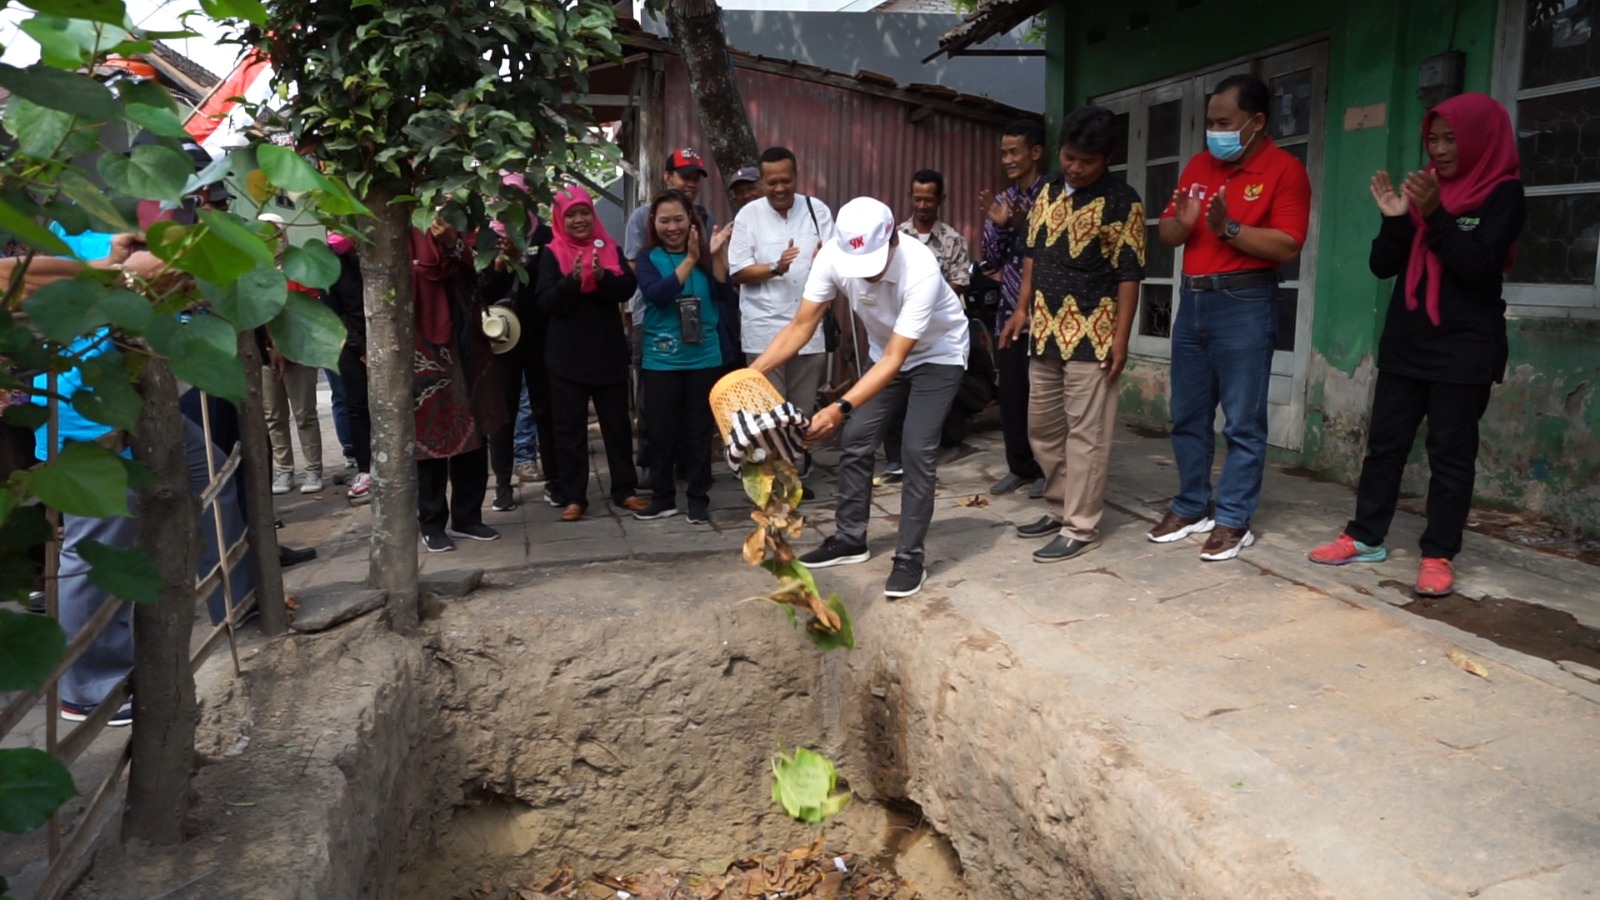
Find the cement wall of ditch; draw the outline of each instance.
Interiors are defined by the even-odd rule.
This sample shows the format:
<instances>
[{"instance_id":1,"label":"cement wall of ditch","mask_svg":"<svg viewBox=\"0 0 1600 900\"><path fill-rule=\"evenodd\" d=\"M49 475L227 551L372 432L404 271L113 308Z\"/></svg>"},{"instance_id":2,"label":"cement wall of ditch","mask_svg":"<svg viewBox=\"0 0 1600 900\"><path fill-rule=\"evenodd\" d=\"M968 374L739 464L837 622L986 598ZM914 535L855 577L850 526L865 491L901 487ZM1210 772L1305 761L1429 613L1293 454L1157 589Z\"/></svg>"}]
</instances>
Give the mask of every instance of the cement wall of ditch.
<instances>
[{"instance_id":1,"label":"cement wall of ditch","mask_svg":"<svg viewBox=\"0 0 1600 900\"><path fill-rule=\"evenodd\" d=\"M1026 671L1001 641L956 615L938 598L912 604L856 603L859 649L820 656L768 603L729 601L760 585L741 572L697 579L693 595L649 570L595 567L528 577L516 587L491 585L424 625L420 636L396 637L371 620L330 635L275 643L250 662L246 676L205 704L196 837L182 848L107 847L78 897L136 896L269 898L448 897L482 881L527 883L565 863L582 873L687 864L710 867L753 853L808 844L816 832L786 819L769 798L768 761L777 745L805 744L832 757L862 803L825 832L863 855L882 853L891 811L917 807L949 847L906 862L929 897L1319 896L1318 885L1264 857L1258 867L1220 850L1200 803L1141 767L1103 711L1082 710L1051 681Z\"/></svg>"}]
</instances>

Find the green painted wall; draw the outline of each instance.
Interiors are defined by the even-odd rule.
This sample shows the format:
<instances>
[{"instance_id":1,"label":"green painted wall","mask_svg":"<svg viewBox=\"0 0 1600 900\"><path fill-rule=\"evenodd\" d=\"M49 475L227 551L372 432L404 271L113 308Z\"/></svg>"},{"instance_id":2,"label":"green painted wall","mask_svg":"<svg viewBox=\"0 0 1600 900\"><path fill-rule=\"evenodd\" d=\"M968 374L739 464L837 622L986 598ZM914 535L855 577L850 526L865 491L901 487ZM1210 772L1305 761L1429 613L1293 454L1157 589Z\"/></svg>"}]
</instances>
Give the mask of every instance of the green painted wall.
<instances>
[{"instance_id":1,"label":"green painted wall","mask_svg":"<svg viewBox=\"0 0 1600 900\"><path fill-rule=\"evenodd\" d=\"M1396 173L1421 166L1421 104L1416 98L1417 66L1423 59L1454 48L1466 53L1466 89L1488 91L1498 14L1497 0L1354 0L1325 4L1271 0L1137 0L1121 4L1063 0L1050 10L1047 28L1049 118L1053 127L1068 110L1100 95L1168 78L1288 44L1326 38L1329 46L1323 179L1315 187L1321 203L1306 435L1302 463L1351 483L1360 469L1374 373L1373 359L1391 284L1373 279L1365 262L1378 219L1368 191L1369 176L1380 168ZM1592 532L1600 530L1600 407L1589 399L1600 378L1595 350L1600 324L1528 319L1511 323L1511 368L1485 419L1479 483L1480 500L1531 509ZM1121 403L1127 419L1143 424L1164 424L1162 366L1148 361L1132 366ZM1386 104L1385 125L1346 132L1346 109ZM1425 474L1412 473L1410 487L1421 489Z\"/></svg>"}]
</instances>

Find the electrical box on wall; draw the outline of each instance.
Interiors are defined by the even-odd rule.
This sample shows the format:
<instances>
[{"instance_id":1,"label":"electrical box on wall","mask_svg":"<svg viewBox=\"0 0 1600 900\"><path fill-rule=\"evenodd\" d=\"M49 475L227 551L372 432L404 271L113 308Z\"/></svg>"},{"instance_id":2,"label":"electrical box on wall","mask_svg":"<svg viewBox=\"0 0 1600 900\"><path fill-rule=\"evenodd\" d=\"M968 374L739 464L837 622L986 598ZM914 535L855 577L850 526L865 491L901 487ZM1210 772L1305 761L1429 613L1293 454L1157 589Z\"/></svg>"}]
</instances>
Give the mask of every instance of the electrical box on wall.
<instances>
[{"instance_id":1,"label":"electrical box on wall","mask_svg":"<svg viewBox=\"0 0 1600 900\"><path fill-rule=\"evenodd\" d=\"M1418 70L1418 97L1424 108L1430 108L1445 100L1463 92L1465 54L1457 49L1422 60Z\"/></svg>"}]
</instances>

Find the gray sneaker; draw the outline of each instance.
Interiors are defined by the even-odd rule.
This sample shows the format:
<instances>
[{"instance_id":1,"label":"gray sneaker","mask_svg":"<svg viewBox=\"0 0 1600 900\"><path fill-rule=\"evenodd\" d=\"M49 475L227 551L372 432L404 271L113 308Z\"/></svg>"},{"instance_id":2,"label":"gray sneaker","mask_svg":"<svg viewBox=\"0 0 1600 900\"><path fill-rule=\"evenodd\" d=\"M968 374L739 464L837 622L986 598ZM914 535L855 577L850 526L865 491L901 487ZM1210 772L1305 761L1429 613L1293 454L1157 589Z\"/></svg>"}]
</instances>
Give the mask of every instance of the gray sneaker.
<instances>
[{"instance_id":1,"label":"gray sneaker","mask_svg":"<svg viewBox=\"0 0 1600 900\"><path fill-rule=\"evenodd\" d=\"M280 471L274 473L271 489L271 493L275 495L282 495L290 493L293 489L295 480L293 471Z\"/></svg>"},{"instance_id":2,"label":"gray sneaker","mask_svg":"<svg viewBox=\"0 0 1600 900\"><path fill-rule=\"evenodd\" d=\"M306 495L315 494L324 490L324 483L320 473L307 472L302 479L300 487L300 493Z\"/></svg>"}]
</instances>

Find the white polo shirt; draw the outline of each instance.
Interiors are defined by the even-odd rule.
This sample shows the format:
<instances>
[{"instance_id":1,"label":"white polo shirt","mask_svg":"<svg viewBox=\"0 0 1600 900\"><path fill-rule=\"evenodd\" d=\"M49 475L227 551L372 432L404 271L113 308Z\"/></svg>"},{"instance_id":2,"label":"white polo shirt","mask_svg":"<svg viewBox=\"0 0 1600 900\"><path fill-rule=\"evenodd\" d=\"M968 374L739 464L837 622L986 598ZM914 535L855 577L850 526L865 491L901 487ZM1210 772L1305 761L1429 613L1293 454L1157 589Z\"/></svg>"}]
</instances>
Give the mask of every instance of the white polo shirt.
<instances>
[{"instance_id":1,"label":"white polo shirt","mask_svg":"<svg viewBox=\"0 0 1600 900\"><path fill-rule=\"evenodd\" d=\"M845 296L867 332L872 360L882 359L893 334L913 339L917 342L902 367L902 372L927 363L966 366L969 350L968 322L961 301L946 282L937 257L925 244L902 238L894 249L887 273L876 283L838 275L833 262L844 253L835 241L829 241L815 261L802 296L807 302L830 303L839 293Z\"/></svg>"},{"instance_id":2,"label":"white polo shirt","mask_svg":"<svg viewBox=\"0 0 1600 900\"><path fill-rule=\"evenodd\" d=\"M779 260L791 240L800 251L787 273L758 284L740 286L741 339L743 352L757 354L766 349L780 330L794 319L813 260L813 252L819 241L825 244L833 242L834 226L831 210L822 201L797 193L786 217L775 211L765 197L749 202L736 216L729 246L729 272L734 273L751 266L765 266ZM801 355L825 353L824 339L820 329L801 351Z\"/></svg>"}]
</instances>

